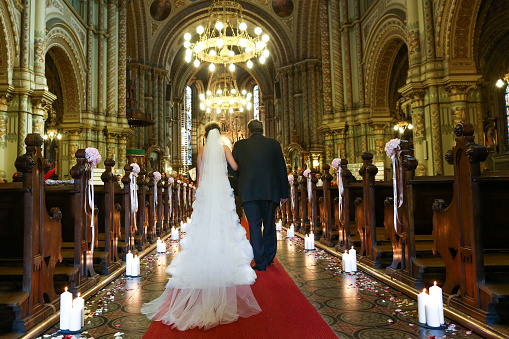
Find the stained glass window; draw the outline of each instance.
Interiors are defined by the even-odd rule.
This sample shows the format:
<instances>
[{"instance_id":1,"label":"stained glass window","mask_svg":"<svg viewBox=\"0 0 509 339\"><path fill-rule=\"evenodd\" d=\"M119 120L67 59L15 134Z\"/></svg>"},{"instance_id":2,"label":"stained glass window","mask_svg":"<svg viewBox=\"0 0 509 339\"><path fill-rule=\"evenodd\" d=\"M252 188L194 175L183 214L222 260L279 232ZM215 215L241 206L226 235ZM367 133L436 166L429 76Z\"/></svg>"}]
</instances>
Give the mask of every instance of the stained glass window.
<instances>
[{"instance_id":1,"label":"stained glass window","mask_svg":"<svg viewBox=\"0 0 509 339\"><path fill-rule=\"evenodd\" d=\"M509 137L509 85L506 87L505 96L506 112L506 116L508 131L508 139Z\"/></svg>"},{"instance_id":2,"label":"stained glass window","mask_svg":"<svg viewBox=\"0 0 509 339\"><path fill-rule=\"evenodd\" d=\"M184 111L182 115L181 122L181 142L182 158L183 164L186 170L192 165L192 101L192 92L191 88L187 85L185 95L185 102Z\"/></svg>"},{"instance_id":3,"label":"stained glass window","mask_svg":"<svg viewBox=\"0 0 509 339\"><path fill-rule=\"evenodd\" d=\"M258 119L259 121L259 89L258 85L255 85L253 89L253 93L254 113L254 119Z\"/></svg>"}]
</instances>

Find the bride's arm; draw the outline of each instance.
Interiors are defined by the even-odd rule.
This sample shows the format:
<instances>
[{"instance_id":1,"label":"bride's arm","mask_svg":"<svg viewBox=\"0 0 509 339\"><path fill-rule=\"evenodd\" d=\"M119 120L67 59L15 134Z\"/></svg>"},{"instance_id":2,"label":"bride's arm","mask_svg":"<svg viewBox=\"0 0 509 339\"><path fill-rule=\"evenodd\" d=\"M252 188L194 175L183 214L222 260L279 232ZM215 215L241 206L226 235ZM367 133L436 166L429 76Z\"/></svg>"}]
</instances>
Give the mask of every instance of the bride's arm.
<instances>
[{"instance_id":1,"label":"bride's arm","mask_svg":"<svg viewBox=\"0 0 509 339\"><path fill-rule=\"evenodd\" d=\"M226 159L231 168L235 171L238 169L238 165L233 157L233 156L229 147L225 145L223 145L223 146L225 153Z\"/></svg>"},{"instance_id":2,"label":"bride's arm","mask_svg":"<svg viewBox=\"0 0 509 339\"><path fill-rule=\"evenodd\" d=\"M200 177L201 165L204 148L205 147L200 147L197 159L197 174L196 183L196 187L197 189L199 185Z\"/></svg>"}]
</instances>

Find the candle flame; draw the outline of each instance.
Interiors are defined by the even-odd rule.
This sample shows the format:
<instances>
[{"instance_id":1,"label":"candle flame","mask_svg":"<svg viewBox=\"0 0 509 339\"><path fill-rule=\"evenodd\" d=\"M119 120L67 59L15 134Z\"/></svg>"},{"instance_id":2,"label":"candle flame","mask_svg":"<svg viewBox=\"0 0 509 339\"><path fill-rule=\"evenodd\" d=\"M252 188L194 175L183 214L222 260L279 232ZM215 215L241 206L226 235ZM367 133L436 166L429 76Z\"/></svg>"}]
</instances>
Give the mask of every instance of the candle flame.
<instances>
[{"instance_id":1,"label":"candle flame","mask_svg":"<svg viewBox=\"0 0 509 339\"><path fill-rule=\"evenodd\" d=\"M351 246L351 249L354 249L354 246Z\"/></svg>"},{"instance_id":2,"label":"candle flame","mask_svg":"<svg viewBox=\"0 0 509 339\"><path fill-rule=\"evenodd\" d=\"M65 291L66 293L68 288L66 287L65 287Z\"/></svg>"},{"instance_id":3,"label":"candle flame","mask_svg":"<svg viewBox=\"0 0 509 339\"><path fill-rule=\"evenodd\" d=\"M437 284L437 282L435 280L434 283L435 287Z\"/></svg>"},{"instance_id":4,"label":"candle flame","mask_svg":"<svg viewBox=\"0 0 509 339\"><path fill-rule=\"evenodd\" d=\"M345 250L345 255L347 252L347 250Z\"/></svg>"},{"instance_id":5,"label":"candle flame","mask_svg":"<svg viewBox=\"0 0 509 339\"><path fill-rule=\"evenodd\" d=\"M80 297L80 292L78 292L77 297Z\"/></svg>"},{"instance_id":6,"label":"candle flame","mask_svg":"<svg viewBox=\"0 0 509 339\"><path fill-rule=\"evenodd\" d=\"M426 288L424 288L423 291L423 293L426 293Z\"/></svg>"}]
</instances>

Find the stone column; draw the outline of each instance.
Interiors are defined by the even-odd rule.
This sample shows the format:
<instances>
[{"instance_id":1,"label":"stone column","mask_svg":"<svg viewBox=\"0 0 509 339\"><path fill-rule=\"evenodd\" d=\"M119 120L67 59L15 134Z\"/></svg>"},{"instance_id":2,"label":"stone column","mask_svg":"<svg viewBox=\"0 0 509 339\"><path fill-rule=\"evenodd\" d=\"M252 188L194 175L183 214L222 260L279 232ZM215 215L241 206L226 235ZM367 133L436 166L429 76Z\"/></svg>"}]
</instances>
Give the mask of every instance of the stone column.
<instances>
[{"instance_id":1,"label":"stone column","mask_svg":"<svg viewBox=\"0 0 509 339\"><path fill-rule=\"evenodd\" d=\"M165 134L165 120L164 111L165 79L165 73L159 73L158 78L158 91L156 91L156 95L158 98L159 123L158 127L159 133L158 131L159 136L158 145L164 149L166 145Z\"/></svg>"},{"instance_id":2,"label":"stone column","mask_svg":"<svg viewBox=\"0 0 509 339\"><path fill-rule=\"evenodd\" d=\"M368 151L367 132L367 125L368 124L364 123L362 124L361 125L361 132L360 130L361 136L361 147L362 153Z\"/></svg>"},{"instance_id":3,"label":"stone column","mask_svg":"<svg viewBox=\"0 0 509 339\"><path fill-rule=\"evenodd\" d=\"M151 115L151 120L157 122L157 113L154 106L154 76L153 71L149 68L147 76L147 95L150 99L147 102L147 110ZM149 147L157 143L157 128L155 124L150 127Z\"/></svg>"},{"instance_id":4,"label":"stone column","mask_svg":"<svg viewBox=\"0 0 509 339\"><path fill-rule=\"evenodd\" d=\"M124 134L119 137L118 142L118 161L116 161L116 167L119 168L123 168L127 162L126 155L127 136L128 135Z\"/></svg>"},{"instance_id":5,"label":"stone column","mask_svg":"<svg viewBox=\"0 0 509 339\"><path fill-rule=\"evenodd\" d=\"M2 150L0 153L0 169L6 170L8 167L9 158L7 154L7 142L8 112L8 108L13 97L11 93L4 93L6 92L0 94L0 150Z\"/></svg>"},{"instance_id":6,"label":"stone column","mask_svg":"<svg viewBox=\"0 0 509 339\"><path fill-rule=\"evenodd\" d=\"M433 159L433 175L443 175L443 157L442 146L441 123L440 111L439 98L439 91L437 86L430 86L429 91L430 112L431 120L431 128Z\"/></svg>"},{"instance_id":7,"label":"stone column","mask_svg":"<svg viewBox=\"0 0 509 339\"><path fill-rule=\"evenodd\" d=\"M466 86L450 86L448 89L450 93L451 106L452 116L452 122L453 128L461 122L469 122L469 117L467 111L467 90Z\"/></svg>"},{"instance_id":8,"label":"stone column","mask_svg":"<svg viewBox=\"0 0 509 339\"><path fill-rule=\"evenodd\" d=\"M87 44L87 74L86 81L87 85L86 92L86 102L85 109L90 120L93 121L95 117L93 116L92 109L92 100L93 96L92 91L92 83L93 61L94 56L93 53L93 42L94 38L93 27L93 10L94 2L90 1L89 0L87 8L88 15L87 16L88 20Z\"/></svg>"},{"instance_id":9,"label":"stone column","mask_svg":"<svg viewBox=\"0 0 509 339\"><path fill-rule=\"evenodd\" d=\"M374 161L381 161L385 162L387 158L385 151L385 150L386 138L385 132L387 125L385 124L374 124L373 126L374 138L375 149L373 153L374 155ZM363 152L368 150L367 149L363 149Z\"/></svg>"},{"instance_id":10,"label":"stone column","mask_svg":"<svg viewBox=\"0 0 509 339\"><path fill-rule=\"evenodd\" d=\"M147 113L147 109L145 105L145 74L146 70L144 66L140 65L139 68L139 78L138 95L139 97L138 104L141 111L146 114ZM140 130L140 149L144 149L145 147L145 133L148 127L141 127ZM175 143L175 138L174 141Z\"/></svg>"},{"instance_id":11,"label":"stone column","mask_svg":"<svg viewBox=\"0 0 509 339\"><path fill-rule=\"evenodd\" d=\"M99 0L98 23L99 21L98 52L98 81L97 85L98 91L97 108L99 114L104 115L104 53L104 36L105 30L104 23L105 5L104 0Z\"/></svg>"},{"instance_id":12,"label":"stone column","mask_svg":"<svg viewBox=\"0 0 509 339\"><path fill-rule=\"evenodd\" d=\"M117 84L118 86L117 75L118 75L117 64L117 8L114 0L108 0L107 16L108 22L108 30L107 53L107 123L117 127L117 105L118 101L117 96L118 91Z\"/></svg>"},{"instance_id":13,"label":"stone column","mask_svg":"<svg viewBox=\"0 0 509 339\"><path fill-rule=\"evenodd\" d=\"M124 121L118 123L121 123L125 129L128 127L126 117L126 61L127 57L126 48L126 36L127 30L126 25L127 17L127 0L120 0L118 3L119 7L118 18L118 94L118 117Z\"/></svg>"},{"instance_id":14,"label":"stone column","mask_svg":"<svg viewBox=\"0 0 509 339\"><path fill-rule=\"evenodd\" d=\"M115 160L117 164L119 159L115 156L119 153L117 153L117 134L115 133L107 133L106 136L106 158L110 158ZM119 167L117 168L121 168L123 167Z\"/></svg>"},{"instance_id":15,"label":"stone column","mask_svg":"<svg viewBox=\"0 0 509 339\"><path fill-rule=\"evenodd\" d=\"M325 135L325 163L330 164L331 164L335 156L334 147L334 133L332 132L327 132Z\"/></svg>"},{"instance_id":16,"label":"stone column","mask_svg":"<svg viewBox=\"0 0 509 339\"><path fill-rule=\"evenodd\" d=\"M305 63L300 63L298 66L301 73L302 81L302 94L303 100L302 98L303 117L304 137L302 141L302 146L310 146L311 141L310 140L310 115L308 95L308 79L307 68Z\"/></svg>"},{"instance_id":17,"label":"stone column","mask_svg":"<svg viewBox=\"0 0 509 339\"><path fill-rule=\"evenodd\" d=\"M420 72L419 67L421 60L420 38L419 23L418 9L418 5L417 1L411 0L407 0L407 21L408 41L409 69L409 77L419 76Z\"/></svg>"},{"instance_id":18,"label":"stone column","mask_svg":"<svg viewBox=\"0 0 509 339\"><path fill-rule=\"evenodd\" d=\"M348 158L349 163L354 163L356 162L355 145L355 137L354 130L353 126L350 126L347 133L348 145L347 160Z\"/></svg>"},{"instance_id":19,"label":"stone column","mask_svg":"<svg viewBox=\"0 0 509 339\"><path fill-rule=\"evenodd\" d=\"M37 88L46 89L47 85L45 74L45 56L46 52L45 50L46 28L46 5L44 1L35 1L34 32L34 69L36 86Z\"/></svg>"},{"instance_id":20,"label":"stone column","mask_svg":"<svg viewBox=\"0 0 509 339\"><path fill-rule=\"evenodd\" d=\"M354 27L355 31L356 39L356 46L357 68L357 85L359 93L359 103L360 107L365 106L365 92L364 75L362 63L362 47L361 43L362 39L361 26L361 15L360 10L359 1L354 1L354 7L356 22Z\"/></svg>"},{"instance_id":21,"label":"stone column","mask_svg":"<svg viewBox=\"0 0 509 339\"><path fill-rule=\"evenodd\" d=\"M343 73L343 62L341 41L339 0L331 0L331 8L330 15L331 19L332 41L332 63L333 75L332 82L334 89L332 93L333 95L335 111L344 111L344 96Z\"/></svg>"},{"instance_id":22,"label":"stone column","mask_svg":"<svg viewBox=\"0 0 509 339\"><path fill-rule=\"evenodd\" d=\"M340 129L336 131L335 130L334 137L335 153L335 157L342 158L346 158L347 151L346 142L346 136L345 129Z\"/></svg>"},{"instance_id":23,"label":"stone column","mask_svg":"<svg viewBox=\"0 0 509 339\"><path fill-rule=\"evenodd\" d=\"M79 138L80 130L76 129L74 130L67 130L66 132L68 136L69 146L69 157L68 155L69 163L69 169L73 166L76 160L75 154L76 152L79 148Z\"/></svg>"},{"instance_id":24,"label":"stone column","mask_svg":"<svg viewBox=\"0 0 509 339\"><path fill-rule=\"evenodd\" d=\"M419 162L418 168L416 171L416 175L427 175L428 162L425 158L426 151L426 140L424 100L424 93L414 93L413 98L411 105L412 109L413 140L414 148L414 156Z\"/></svg>"},{"instance_id":25,"label":"stone column","mask_svg":"<svg viewBox=\"0 0 509 339\"><path fill-rule=\"evenodd\" d=\"M19 98L19 102L18 125L18 156L25 154L25 145L24 141L29 132L28 120L28 116L31 112L30 101L28 95L21 95L17 98Z\"/></svg>"},{"instance_id":26,"label":"stone column","mask_svg":"<svg viewBox=\"0 0 509 339\"><path fill-rule=\"evenodd\" d=\"M344 71L346 79L346 87L347 105L347 109L351 110L353 106L352 88L351 69L350 39L349 34L349 28L346 28L342 31L343 35L343 39L344 57L345 67ZM342 20L343 25L348 23L348 0L342 0L341 4L342 4L341 8Z\"/></svg>"},{"instance_id":27,"label":"stone column","mask_svg":"<svg viewBox=\"0 0 509 339\"><path fill-rule=\"evenodd\" d=\"M282 122L283 122L281 130L282 130L283 137L282 142L283 140L283 146L288 146L292 140L290 139L291 133L290 114L289 109L289 99L287 69L280 71L280 76L282 79L282 95L283 117Z\"/></svg>"},{"instance_id":28,"label":"stone column","mask_svg":"<svg viewBox=\"0 0 509 339\"><path fill-rule=\"evenodd\" d=\"M426 46L426 59L434 59L436 54L435 49L435 38L433 14L433 0L423 0L424 7L425 32Z\"/></svg>"},{"instance_id":29,"label":"stone column","mask_svg":"<svg viewBox=\"0 0 509 339\"><path fill-rule=\"evenodd\" d=\"M307 70L309 77L310 97L309 101L310 115L310 125L311 143L313 148L319 145L318 130L318 124L317 124L319 112L319 107L317 106L318 94L318 86L316 76L314 63L309 62L307 65Z\"/></svg>"},{"instance_id":30,"label":"stone column","mask_svg":"<svg viewBox=\"0 0 509 339\"><path fill-rule=\"evenodd\" d=\"M22 71L26 72L30 67L30 36L31 14L31 0L23 0L23 9L21 19L21 31L20 54L20 66ZM28 78L23 80L29 80ZM44 19L45 23L45 17Z\"/></svg>"},{"instance_id":31,"label":"stone column","mask_svg":"<svg viewBox=\"0 0 509 339\"><path fill-rule=\"evenodd\" d=\"M297 135L296 124L296 115L294 101L294 80L292 67L290 67L287 72L288 82L288 97L289 117L290 143L294 142L295 136Z\"/></svg>"},{"instance_id":32,"label":"stone column","mask_svg":"<svg viewBox=\"0 0 509 339\"><path fill-rule=\"evenodd\" d=\"M329 15L329 0L320 0L319 4L320 14L320 30L322 58L322 74L324 115L332 114L333 110L332 105L332 91L331 70L330 47Z\"/></svg>"}]
</instances>

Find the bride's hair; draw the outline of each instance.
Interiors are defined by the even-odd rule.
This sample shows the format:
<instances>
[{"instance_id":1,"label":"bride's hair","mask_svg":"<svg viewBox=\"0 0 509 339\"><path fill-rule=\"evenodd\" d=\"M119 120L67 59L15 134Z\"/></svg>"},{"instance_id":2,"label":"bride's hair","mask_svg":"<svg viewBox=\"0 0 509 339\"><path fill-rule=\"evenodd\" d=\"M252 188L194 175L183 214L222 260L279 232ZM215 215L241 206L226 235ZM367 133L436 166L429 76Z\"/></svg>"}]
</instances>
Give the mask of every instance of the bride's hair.
<instances>
[{"instance_id":1,"label":"bride's hair","mask_svg":"<svg viewBox=\"0 0 509 339\"><path fill-rule=\"evenodd\" d=\"M220 132L221 131L221 127L219 123L215 121L209 121L205 126L205 136L207 139L209 131L216 129Z\"/></svg>"}]
</instances>

